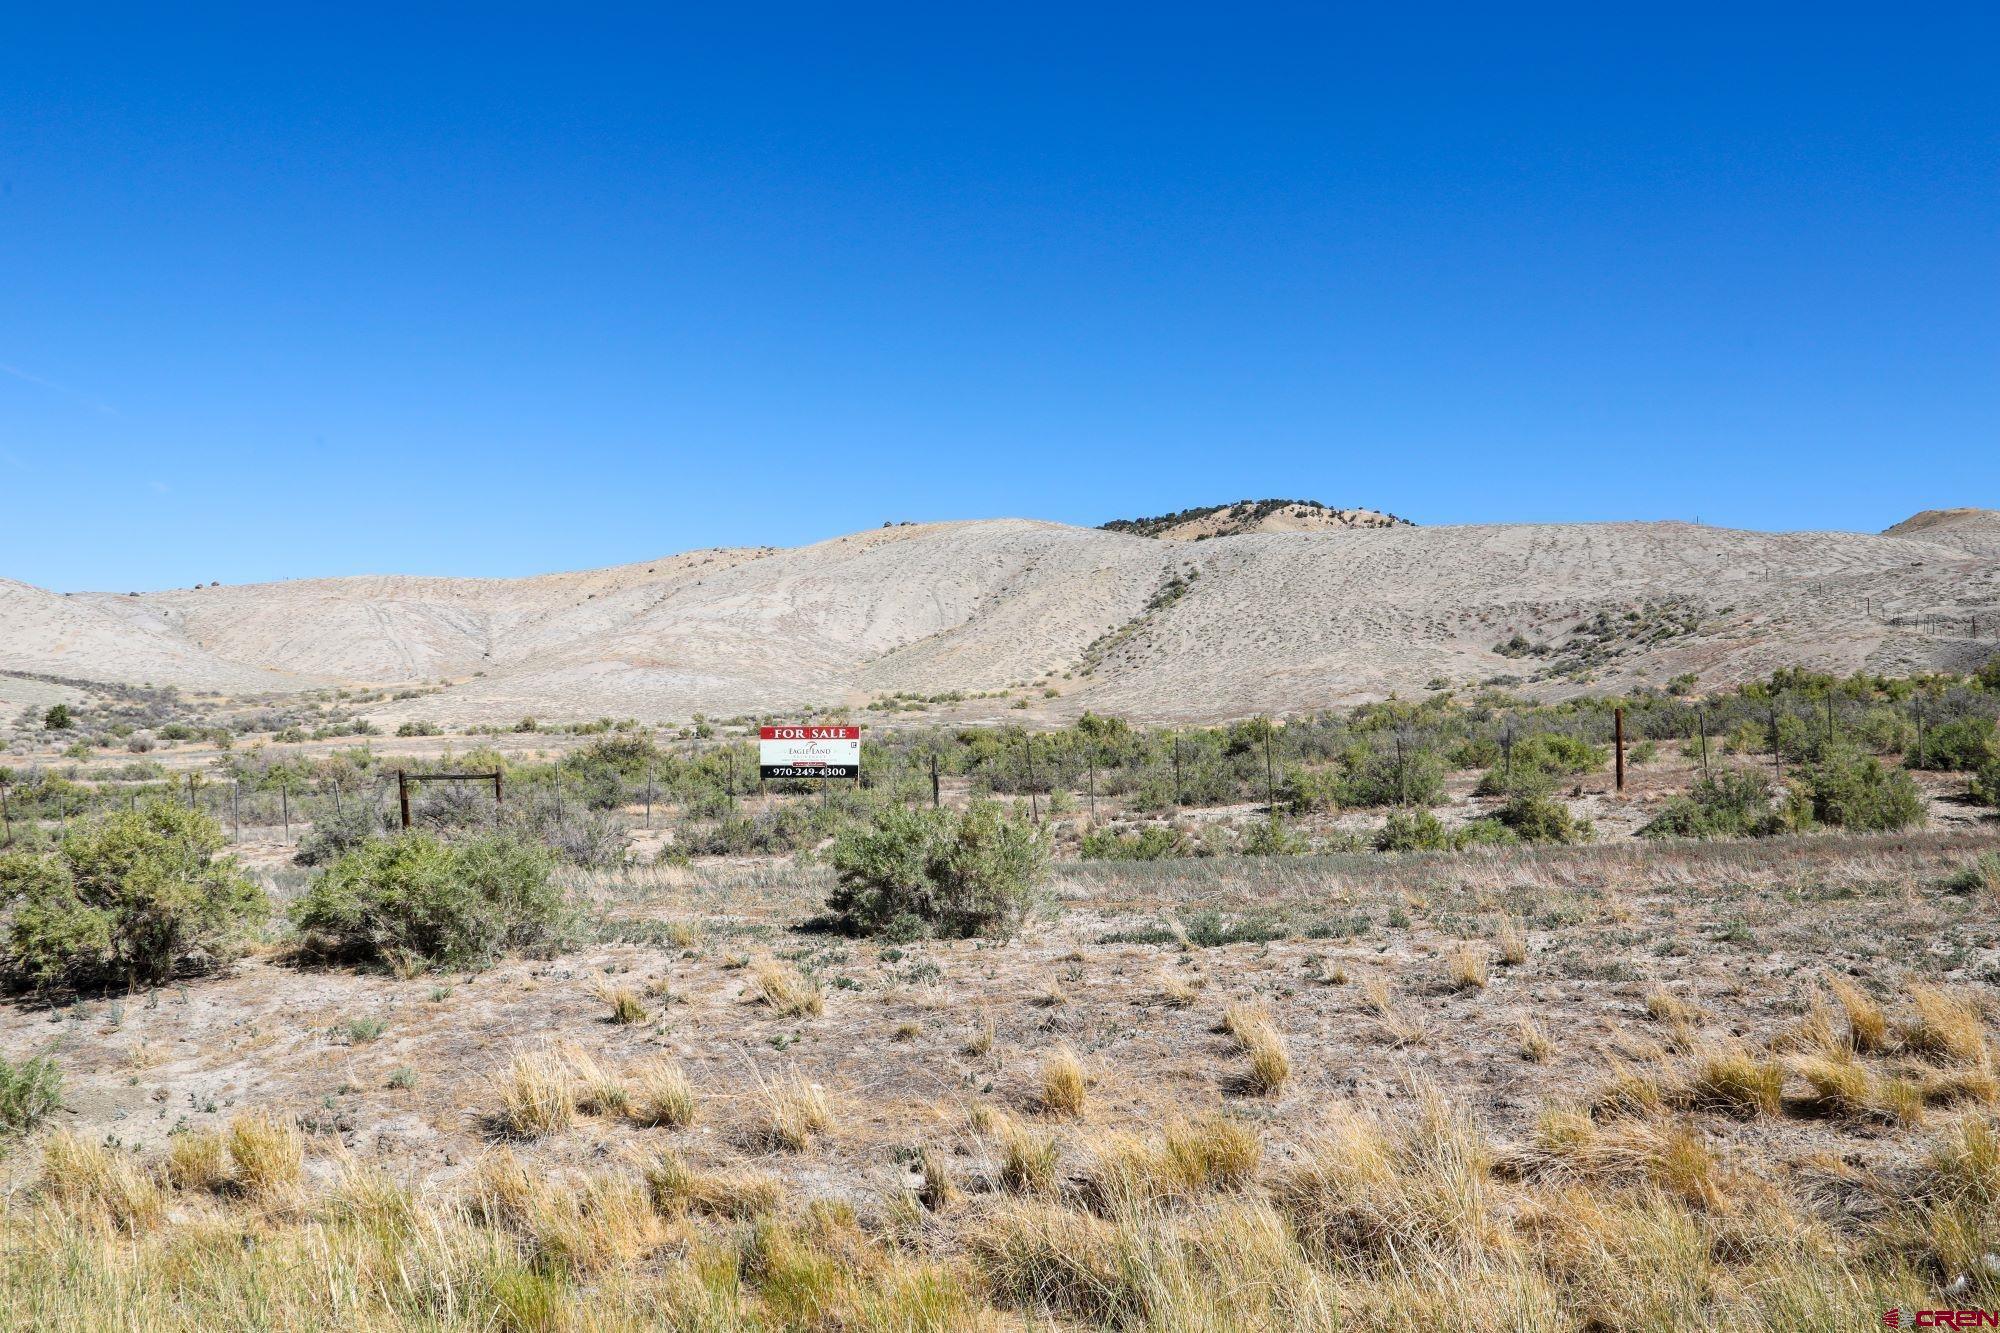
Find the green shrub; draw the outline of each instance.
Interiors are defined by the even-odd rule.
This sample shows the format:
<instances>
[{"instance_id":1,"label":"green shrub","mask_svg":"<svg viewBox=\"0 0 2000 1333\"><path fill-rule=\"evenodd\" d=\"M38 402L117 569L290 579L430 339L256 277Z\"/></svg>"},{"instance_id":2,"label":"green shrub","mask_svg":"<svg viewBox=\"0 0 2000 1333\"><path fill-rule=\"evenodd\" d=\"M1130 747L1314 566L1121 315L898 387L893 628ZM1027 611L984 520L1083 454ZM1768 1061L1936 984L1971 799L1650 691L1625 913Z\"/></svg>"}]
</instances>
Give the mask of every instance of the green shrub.
<instances>
[{"instance_id":1,"label":"green shrub","mask_svg":"<svg viewBox=\"0 0 2000 1333\"><path fill-rule=\"evenodd\" d=\"M997 805L981 802L964 813L891 807L878 812L870 825L850 825L837 836L829 855L839 884L826 903L834 926L857 933L876 933L905 918L943 936L1006 935L1020 927L1047 872L1048 850L1038 830L1008 817Z\"/></svg>"},{"instance_id":2,"label":"green shrub","mask_svg":"<svg viewBox=\"0 0 2000 1333\"><path fill-rule=\"evenodd\" d=\"M1495 817L1522 842L1566 844L1591 841L1595 831L1589 822L1575 819L1565 804L1538 792L1522 791L1513 795Z\"/></svg>"},{"instance_id":3,"label":"green shrub","mask_svg":"<svg viewBox=\"0 0 2000 1333\"><path fill-rule=\"evenodd\" d=\"M1441 821L1426 809L1407 812L1399 811L1391 813L1374 838L1375 850L1383 852L1401 852L1449 849L1452 845L1451 835Z\"/></svg>"},{"instance_id":4,"label":"green shrub","mask_svg":"<svg viewBox=\"0 0 2000 1333\"><path fill-rule=\"evenodd\" d=\"M1575 776L1601 768L1606 762L1606 751L1579 739L1558 733L1535 733L1513 746L1511 772L1505 763L1496 765L1485 774L1475 790L1480 795L1506 794L1525 787L1546 788L1555 778Z\"/></svg>"},{"instance_id":5,"label":"green shrub","mask_svg":"<svg viewBox=\"0 0 2000 1333\"><path fill-rule=\"evenodd\" d=\"M28 1132L60 1106L61 1073L52 1060L46 1057L31 1057L17 1064L0 1057L0 1134L19 1134Z\"/></svg>"},{"instance_id":6,"label":"green shrub","mask_svg":"<svg viewBox=\"0 0 2000 1333\"><path fill-rule=\"evenodd\" d=\"M1254 856L1306 855L1311 849L1306 839L1287 830L1279 820L1259 820L1244 838L1239 848L1240 854Z\"/></svg>"},{"instance_id":7,"label":"green shrub","mask_svg":"<svg viewBox=\"0 0 2000 1333\"><path fill-rule=\"evenodd\" d=\"M2000 738L1996 738L1996 723L1991 719L1980 717L1959 717L1939 724L1926 730L1920 762L1914 747L1905 755L1904 763L1909 767L1935 771L1977 772L2000 755Z\"/></svg>"},{"instance_id":8,"label":"green shrub","mask_svg":"<svg viewBox=\"0 0 2000 1333\"><path fill-rule=\"evenodd\" d=\"M154 802L138 810L105 814L60 838L50 853L11 852L0 856L0 907L11 911L0 975L11 986L159 984L174 976L211 969L238 956L248 930L268 915L266 894L228 858L215 859L225 842L219 827L209 816L171 802Z\"/></svg>"},{"instance_id":9,"label":"green shrub","mask_svg":"<svg viewBox=\"0 0 2000 1333\"><path fill-rule=\"evenodd\" d=\"M554 859L546 849L496 834L450 844L418 831L366 844L330 864L291 910L302 952L310 957L361 963L427 964L434 967L481 966L507 951L534 951L556 941L569 915L559 889L550 882Z\"/></svg>"},{"instance_id":10,"label":"green shrub","mask_svg":"<svg viewBox=\"0 0 2000 1333\"><path fill-rule=\"evenodd\" d=\"M1131 834L1121 834L1109 829L1087 831L1081 840L1080 855L1083 860L1151 860L1168 859L1188 854L1186 838L1179 829L1169 825L1145 825Z\"/></svg>"},{"instance_id":11,"label":"green shrub","mask_svg":"<svg viewBox=\"0 0 2000 1333\"><path fill-rule=\"evenodd\" d=\"M1397 805L1427 807L1443 802L1445 770L1442 757L1430 749L1410 746L1399 756L1393 748L1378 750L1358 746L1343 755L1343 769L1336 788L1339 805L1365 808Z\"/></svg>"},{"instance_id":12,"label":"green shrub","mask_svg":"<svg viewBox=\"0 0 2000 1333\"><path fill-rule=\"evenodd\" d=\"M49 708L43 715L43 726L46 731L61 731L71 729L74 725L72 711L66 703L57 703Z\"/></svg>"},{"instance_id":13,"label":"green shrub","mask_svg":"<svg viewBox=\"0 0 2000 1333\"><path fill-rule=\"evenodd\" d=\"M1855 831L1894 831L1923 825L1926 821L1925 806L1913 780L1904 769L1887 767L1872 755L1862 755L1846 746L1831 746L1817 761L1801 770L1791 787L1787 807L1795 824L1803 827L1815 823Z\"/></svg>"},{"instance_id":14,"label":"green shrub","mask_svg":"<svg viewBox=\"0 0 2000 1333\"><path fill-rule=\"evenodd\" d=\"M2000 807L2000 758L1994 758L1982 766L1970 785L1970 794L1974 799L1986 805Z\"/></svg>"},{"instance_id":15,"label":"green shrub","mask_svg":"<svg viewBox=\"0 0 2000 1333\"><path fill-rule=\"evenodd\" d=\"M1726 771L1696 780L1687 794L1673 798L1659 815L1639 830L1640 837L1708 839L1769 836L1785 830L1785 820L1773 807L1770 785L1760 774Z\"/></svg>"},{"instance_id":16,"label":"green shrub","mask_svg":"<svg viewBox=\"0 0 2000 1333\"><path fill-rule=\"evenodd\" d=\"M1302 814L1337 809L1340 784L1339 775L1328 771L1295 767L1289 768L1277 789L1277 802L1287 813Z\"/></svg>"},{"instance_id":17,"label":"green shrub","mask_svg":"<svg viewBox=\"0 0 2000 1333\"><path fill-rule=\"evenodd\" d=\"M298 865L313 866L327 864L385 833L384 821L376 811L363 801L357 801L342 810L318 820L300 841L293 859Z\"/></svg>"}]
</instances>

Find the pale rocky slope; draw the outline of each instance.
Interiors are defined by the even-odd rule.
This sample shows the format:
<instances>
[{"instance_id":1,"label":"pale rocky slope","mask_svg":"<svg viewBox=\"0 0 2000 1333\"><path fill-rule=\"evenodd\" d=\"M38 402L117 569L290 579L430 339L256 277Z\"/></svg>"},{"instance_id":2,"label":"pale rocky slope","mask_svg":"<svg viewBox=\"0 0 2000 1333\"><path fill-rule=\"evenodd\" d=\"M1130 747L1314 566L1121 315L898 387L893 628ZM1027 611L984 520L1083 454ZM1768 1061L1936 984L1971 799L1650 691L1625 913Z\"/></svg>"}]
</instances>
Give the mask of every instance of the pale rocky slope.
<instances>
[{"instance_id":1,"label":"pale rocky slope","mask_svg":"<svg viewBox=\"0 0 2000 1333\"><path fill-rule=\"evenodd\" d=\"M1543 694L1653 682L1688 671L1717 684L1793 662L1843 671L1969 668L2000 646L2000 514L1957 510L1883 534L1746 532L1672 523L1347 528L1255 532L1182 542L1018 519L876 529L803 548L701 551L608 569L513 580L365 577L123 595L58 595L0 580L0 672L127 683L140 681L241 695L341 684L451 684L439 694L379 706L384 722L411 715L446 723L629 715L659 721L861 702L890 691L973 693L1036 682L1027 716L1068 717L1088 707L1138 718L1219 718L1419 692L1436 677L1460 686L1506 675ZM1494 649L1517 634L1549 655L1503 655ZM1023 717L989 699L964 705L961 714Z\"/></svg>"}]
</instances>

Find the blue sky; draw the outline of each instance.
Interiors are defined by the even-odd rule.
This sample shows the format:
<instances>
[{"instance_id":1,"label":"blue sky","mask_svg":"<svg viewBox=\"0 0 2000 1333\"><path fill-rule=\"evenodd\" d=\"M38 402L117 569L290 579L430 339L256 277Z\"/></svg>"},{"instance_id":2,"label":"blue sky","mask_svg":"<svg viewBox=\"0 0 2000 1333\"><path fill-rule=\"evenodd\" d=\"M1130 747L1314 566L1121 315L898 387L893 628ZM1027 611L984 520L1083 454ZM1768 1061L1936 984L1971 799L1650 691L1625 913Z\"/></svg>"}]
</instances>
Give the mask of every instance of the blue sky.
<instances>
[{"instance_id":1,"label":"blue sky","mask_svg":"<svg viewBox=\"0 0 2000 1333\"><path fill-rule=\"evenodd\" d=\"M377 571L507 575L625 561L708 544L793 544L891 520L1023 515L1086 523L1251 495L1377 505L1424 522L1686 518L1751 527L1879 528L1925 506L2000 503L2000 40L1993 6L1627 7L715 6L686 12L263 6L134 11L17 6L0 41L0 575L70 590Z\"/></svg>"}]
</instances>

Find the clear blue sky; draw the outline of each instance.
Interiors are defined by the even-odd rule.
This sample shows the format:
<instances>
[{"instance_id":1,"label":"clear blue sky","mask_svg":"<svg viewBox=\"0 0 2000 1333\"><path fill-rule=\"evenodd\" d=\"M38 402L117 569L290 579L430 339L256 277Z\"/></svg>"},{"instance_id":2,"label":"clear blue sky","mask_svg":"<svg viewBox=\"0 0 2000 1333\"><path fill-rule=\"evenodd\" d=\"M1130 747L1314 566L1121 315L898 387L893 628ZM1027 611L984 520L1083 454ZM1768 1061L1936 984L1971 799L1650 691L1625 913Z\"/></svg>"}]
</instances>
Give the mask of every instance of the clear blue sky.
<instances>
[{"instance_id":1,"label":"clear blue sky","mask_svg":"<svg viewBox=\"0 0 2000 1333\"><path fill-rule=\"evenodd\" d=\"M1529 7L687 6L688 14L341 6L14 7L0 49L0 574L69 590L371 571L513 574L631 560L707 544L798 543L890 520L1025 515L1086 523L1250 495L1382 506L1422 522L1680 517L1745 526L1878 528L1924 506L2000 503L2000 20L1987 5Z\"/></svg>"}]
</instances>

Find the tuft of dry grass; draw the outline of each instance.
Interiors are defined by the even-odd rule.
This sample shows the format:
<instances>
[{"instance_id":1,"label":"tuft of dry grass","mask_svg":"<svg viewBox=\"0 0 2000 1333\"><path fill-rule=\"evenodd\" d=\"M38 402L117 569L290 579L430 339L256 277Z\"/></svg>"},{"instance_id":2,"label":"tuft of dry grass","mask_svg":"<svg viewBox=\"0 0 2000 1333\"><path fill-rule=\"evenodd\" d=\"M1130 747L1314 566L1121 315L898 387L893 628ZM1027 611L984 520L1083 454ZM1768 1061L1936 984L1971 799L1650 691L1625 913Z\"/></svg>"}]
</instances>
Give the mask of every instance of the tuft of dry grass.
<instances>
[{"instance_id":1,"label":"tuft of dry grass","mask_svg":"<svg viewBox=\"0 0 2000 1333\"><path fill-rule=\"evenodd\" d=\"M1988 1057L1983 1022L1975 1005L1961 992L1930 985L1911 986L1909 997L1917 1017L1901 1026L1903 1044L1911 1051L1945 1062L1965 1064L1984 1064Z\"/></svg>"},{"instance_id":2,"label":"tuft of dry grass","mask_svg":"<svg viewBox=\"0 0 2000 1333\"><path fill-rule=\"evenodd\" d=\"M1699 1010L1661 986L1654 986L1647 991L1644 997L1644 1004L1648 1016L1655 1021L1675 1025L1691 1024L1699 1019Z\"/></svg>"},{"instance_id":3,"label":"tuft of dry grass","mask_svg":"<svg viewBox=\"0 0 2000 1333\"><path fill-rule=\"evenodd\" d=\"M650 1016L636 992L627 987L618 987L601 991L600 996L609 1007L609 1021L615 1025L633 1025L645 1023Z\"/></svg>"},{"instance_id":4,"label":"tuft of dry grass","mask_svg":"<svg viewBox=\"0 0 2000 1333\"><path fill-rule=\"evenodd\" d=\"M921 1183L917 1192L917 1199L928 1212L940 1213L948 1210L963 1197L947 1161L942 1154L926 1146L920 1153L919 1164Z\"/></svg>"},{"instance_id":5,"label":"tuft of dry grass","mask_svg":"<svg viewBox=\"0 0 2000 1333\"><path fill-rule=\"evenodd\" d=\"M1392 998L1387 984L1378 977L1365 982L1362 988L1364 1001L1380 1022L1385 1037L1391 1046L1402 1047L1419 1043L1424 1038L1424 1030L1420 1022L1406 1015Z\"/></svg>"},{"instance_id":6,"label":"tuft of dry grass","mask_svg":"<svg viewBox=\"0 0 2000 1333\"><path fill-rule=\"evenodd\" d=\"M1231 1004L1225 1016L1224 1026L1249 1057L1249 1070L1244 1080L1244 1088L1257 1095L1270 1095L1281 1089L1291 1076L1291 1067L1286 1043L1266 1009Z\"/></svg>"},{"instance_id":7,"label":"tuft of dry grass","mask_svg":"<svg viewBox=\"0 0 2000 1333\"><path fill-rule=\"evenodd\" d=\"M233 1175L236 1185L251 1197L263 1199L281 1197L296 1189L304 1179L304 1140L300 1129L293 1123L255 1112L234 1119L227 1132L227 1145L234 1168Z\"/></svg>"},{"instance_id":8,"label":"tuft of dry grass","mask_svg":"<svg viewBox=\"0 0 2000 1333\"><path fill-rule=\"evenodd\" d=\"M753 981L759 996L779 1017L821 1016L825 1011L824 993L794 968L767 957L752 964Z\"/></svg>"},{"instance_id":9,"label":"tuft of dry grass","mask_svg":"<svg viewBox=\"0 0 2000 1333\"><path fill-rule=\"evenodd\" d=\"M1665 1112L1670 1099L1668 1090L1657 1073L1637 1069L1622 1061L1613 1060L1611 1072L1592 1097L1590 1105L1592 1114L1600 1117L1623 1116L1651 1117Z\"/></svg>"},{"instance_id":10,"label":"tuft of dry grass","mask_svg":"<svg viewBox=\"0 0 2000 1333\"><path fill-rule=\"evenodd\" d=\"M1523 1059L1532 1063L1544 1063L1554 1054L1555 1044L1545 1028L1533 1016L1523 1016L1518 1031L1518 1051Z\"/></svg>"},{"instance_id":11,"label":"tuft of dry grass","mask_svg":"<svg viewBox=\"0 0 2000 1333\"><path fill-rule=\"evenodd\" d=\"M1852 983L1842 978L1834 978L1829 983L1828 989L1845 1014L1848 1032L1848 1041L1854 1051L1864 1055L1882 1052L1889 1047L1889 1022L1883 1007Z\"/></svg>"},{"instance_id":12,"label":"tuft of dry grass","mask_svg":"<svg viewBox=\"0 0 2000 1333\"><path fill-rule=\"evenodd\" d=\"M75 1214L131 1233L156 1224L165 1213L166 1198L153 1179L128 1154L79 1138L65 1129L52 1135L43 1147L40 1192Z\"/></svg>"},{"instance_id":13,"label":"tuft of dry grass","mask_svg":"<svg viewBox=\"0 0 2000 1333\"><path fill-rule=\"evenodd\" d=\"M1811 1104L1818 1112L1844 1118L1884 1121L1891 1124L1916 1125L1923 1121L1925 1104L1922 1086L1903 1078L1878 1078L1847 1051L1834 1055L1810 1055L1794 1061L1794 1069L1812 1090Z\"/></svg>"},{"instance_id":14,"label":"tuft of dry grass","mask_svg":"<svg viewBox=\"0 0 2000 1333\"><path fill-rule=\"evenodd\" d=\"M981 1058L991 1053L996 1039L996 1033L992 1018L988 1016L982 1020L981 1026L959 1047L960 1054L970 1058Z\"/></svg>"},{"instance_id":15,"label":"tuft of dry grass","mask_svg":"<svg viewBox=\"0 0 2000 1333\"><path fill-rule=\"evenodd\" d=\"M165 1163L166 1178L176 1189L217 1191L228 1185L230 1177L227 1148L223 1134L213 1131L183 1131L170 1135Z\"/></svg>"},{"instance_id":16,"label":"tuft of dry grass","mask_svg":"<svg viewBox=\"0 0 2000 1333\"><path fill-rule=\"evenodd\" d=\"M1044 1193L1054 1189L1057 1179L1056 1172L1058 1149L1055 1139L1028 1126L1011 1117L998 1118L995 1129L1001 1151L998 1173L999 1182L1003 1189L1015 1193Z\"/></svg>"},{"instance_id":17,"label":"tuft of dry grass","mask_svg":"<svg viewBox=\"0 0 2000 1333\"><path fill-rule=\"evenodd\" d=\"M1087 1080L1077 1053L1064 1043L1044 1058L1040 1071L1040 1105L1048 1114L1064 1116L1078 1115L1084 1110L1087 1097Z\"/></svg>"},{"instance_id":18,"label":"tuft of dry grass","mask_svg":"<svg viewBox=\"0 0 2000 1333\"><path fill-rule=\"evenodd\" d=\"M1489 977L1487 956L1485 950L1474 942L1463 942L1450 951L1446 959L1447 982L1452 989L1462 991L1483 989L1487 986Z\"/></svg>"},{"instance_id":19,"label":"tuft of dry grass","mask_svg":"<svg viewBox=\"0 0 2000 1333\"><path fill-rule=\"evenodd\" d=\"M1122 1132L1107 1133L1092 1140L1086 1149L1088 1162L1079 1179L1081 1196L1095 1209L1110 1215L1129 1214L1169 1200L1185 1200L1210 1191L1241 1188L1252 1182L1261 1159L1261 1146L1254 1128L1235 1120L1216 1115L1197 1123L1175 1123L1158 1139Z\"/></svg>"},{"instance_id":20,"label":"tuft of dry grass","mask_svg":"<svg viewBox=\"0 0 2000 1333\"><path fill-rule=\"evenodd\" d=\"M697 1097L691 1081L679 1062L669 1057L661 1057L643 1063L632 1071L629 1077L631 1088L628 1110L629 1117L639 1125L676 1129L686 1128L694 1123L698 1115Z\"/></svg>"},{"instance_id":21,"label":"tuft of dry grass","mask_svg":"<svg viewBox=\"0 0 2000 1333\"><path fill-rule=\"evenodd\" d=\"M670 1151L645 1168L644 1177L651 1205L663 1215L670 1216L689 1211L737 1221L775 1213L782 1198L782 1186L773 1176L749 1170L699 1171L689 1166L679 1154Z\"/></svg>"},{"instance_id":22,"label":"tuft of dry grass","mask_svg":"<svg viewBox=\"0 0 2000 1333\"><path fill-rule=\"evenodd\" d=\"M763 1090L765 1121L762 1136L765 1142L788 1151L799 1152L810 1148L816 1138L830 1131L833 1120L830 1098L821 1084L807 1081L795 1067L787 1078Z\"/></svg>"},{"instance_id":23,"label":"tuft of dry grass","mask_svg":"<svg viewBox=\"0 0 2000 1333\"><path fill-rule=\"evenodd\" d=\"M1774 1061L1760 1060L1735 1044L1720 1045L1699 1056L1686 1093L1696 1107L1747 1117L1765 1114L1777 1115L1782 1110L1783 1067Z\"/></svg>"},{"instance_id":24,"label":"tuft of dry grass","mask_svg":"<svg viewBox=\"0 0 2000 1333\"><path fill-rule=\"evenodd\" d=\"M1526 962L1528 954L1527 941L1518 921L1511 917L1503 917L1495 936L1495 942L1498 949L1500 962L1505 966L1521 966Z\"/></svg>"},{"instance_id":25,"label":"tuft of dry grass","mask_svg":"<svg viewBox=\"0 0 2000 1333\"><path fill-rule=\"evenodd\" d=\"M1175 1009L1185 1009L1194 1005L1199 998L1200 987L1196 980L1167 974L1162 974L1155 1002L1165 1007Z\"/></svg>"},{"instance_id":26,"label":"tuft of dry grass","mask_svg":"<svg viewBox=\"0 0 2000 1333\"><path fill-rule=\"evenodd\" d=\"M578 1089L576 1076L570 1064L559 1052L547 1048L516 1055L501 1086L501 1108L497 1118L500 1130L514 1137L526 1139L542 1137L569 1129L574 1124Z\"/></svg>"},{"instance_id":27,"label":"tuft of dry grass","mask_svg":"<svg viewBox=\"0 0 2000 1333\"><path fill-rule=\"evenodd\" d=\"M607 1071L589 1053L570 1047L558 1049L557 1056L567 1066L575 1109L587 1115L619 1115L628 1111L630 1098L625 1085Z\"/></svg>"}]
</instances>

